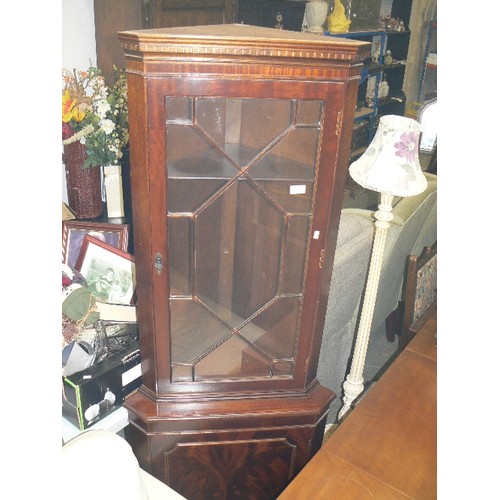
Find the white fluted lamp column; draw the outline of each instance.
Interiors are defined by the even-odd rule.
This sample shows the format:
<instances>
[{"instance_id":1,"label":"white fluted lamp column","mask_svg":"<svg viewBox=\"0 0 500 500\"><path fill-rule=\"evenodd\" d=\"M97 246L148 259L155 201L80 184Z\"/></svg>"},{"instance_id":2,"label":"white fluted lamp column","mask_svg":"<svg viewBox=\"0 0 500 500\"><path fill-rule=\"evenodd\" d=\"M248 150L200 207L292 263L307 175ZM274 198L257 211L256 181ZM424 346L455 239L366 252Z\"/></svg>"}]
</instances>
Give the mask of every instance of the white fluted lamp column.
<instances>
[{"instance_id":1,"label":"white fluted lamp column","mask_svg":"<svg viewBox=\"0 0 500 500\"><path fill-rule=\"evenodd\" d=\"M363 155L349 167L349 171L352 178L363 187L381 193L380 204L376 213L375 233L367 281L351 368L343 385L344 392L343 405L338 416L339 420L343 417L357 397L363 392L364 386L363 373L377 295L387 233L392 219L392 201L394 196L405 197L416 195L424 191L428 183L422 172L419 161L419 149L420 127L418 122L409 118L392 115L382 116L373 140Z\"/></svg>"}]
</instances>

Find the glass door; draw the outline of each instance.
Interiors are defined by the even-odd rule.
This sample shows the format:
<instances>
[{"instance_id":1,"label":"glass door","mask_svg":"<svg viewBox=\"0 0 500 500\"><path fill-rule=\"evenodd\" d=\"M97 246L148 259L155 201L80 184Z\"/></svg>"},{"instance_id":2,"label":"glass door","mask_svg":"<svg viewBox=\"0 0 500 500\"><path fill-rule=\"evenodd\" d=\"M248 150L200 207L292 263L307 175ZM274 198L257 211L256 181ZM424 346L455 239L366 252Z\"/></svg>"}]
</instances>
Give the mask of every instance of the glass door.
<instances>
[{"instance_id":1,"label":"glass door","mask_svg":"<svg viewBox=\"0 0 500 500\"><path fill-rule=\"evenodd\" d=\"M321 99L308 99L197 97L167 97L168 255L170 290L171 382L233 381L292 378L294 374L308 253L324 114L323 103Z\"/></svg>"}]
</instances>

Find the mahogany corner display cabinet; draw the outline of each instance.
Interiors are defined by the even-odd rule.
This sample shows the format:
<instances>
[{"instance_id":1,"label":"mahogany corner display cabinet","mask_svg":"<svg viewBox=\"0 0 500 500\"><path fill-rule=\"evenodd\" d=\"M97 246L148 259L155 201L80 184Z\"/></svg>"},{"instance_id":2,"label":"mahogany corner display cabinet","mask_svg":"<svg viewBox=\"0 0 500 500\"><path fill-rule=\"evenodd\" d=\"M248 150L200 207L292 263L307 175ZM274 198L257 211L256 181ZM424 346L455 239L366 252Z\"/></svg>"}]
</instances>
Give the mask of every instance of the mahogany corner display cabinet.
<instances>
[{"instance_id":1,"label":"mahogany corner display cabinet","mask_svg":"<svg viewBox=\"0 0 500 500\"><path fill-rule=\"evenodd\" d=\"M138 323L142 366L142 386L124 402L130 418L125 434L142 467L188 499L275 499L321 446L328 408L335 395L317 382L316 373L340 217L359 79L363 60L370 55L369 43L246 25L219 25L124 31L118 34L125 55L128 84L132 203Z\"/></svg>"}]
</instances>

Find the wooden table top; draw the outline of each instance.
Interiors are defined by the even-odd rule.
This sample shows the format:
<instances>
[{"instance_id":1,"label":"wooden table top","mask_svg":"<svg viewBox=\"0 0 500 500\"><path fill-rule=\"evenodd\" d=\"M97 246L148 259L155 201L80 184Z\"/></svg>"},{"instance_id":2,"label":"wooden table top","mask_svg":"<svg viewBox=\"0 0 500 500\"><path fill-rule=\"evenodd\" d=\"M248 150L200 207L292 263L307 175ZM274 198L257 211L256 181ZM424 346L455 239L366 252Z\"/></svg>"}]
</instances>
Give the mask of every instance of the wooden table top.
<instances>
[{"instance_id":1,"label":"wooden table top","mask_svg":"<svg viewBox=\"0 0 500 500\"><path fill-rule=\"evenodd\" d=\"M437 497L437 370L436 319L430 319L377 382L344 420L320 450L280 496L279 500L306 498L313 500L352 499L432 499Z\"/></svg>"}]
</instances>

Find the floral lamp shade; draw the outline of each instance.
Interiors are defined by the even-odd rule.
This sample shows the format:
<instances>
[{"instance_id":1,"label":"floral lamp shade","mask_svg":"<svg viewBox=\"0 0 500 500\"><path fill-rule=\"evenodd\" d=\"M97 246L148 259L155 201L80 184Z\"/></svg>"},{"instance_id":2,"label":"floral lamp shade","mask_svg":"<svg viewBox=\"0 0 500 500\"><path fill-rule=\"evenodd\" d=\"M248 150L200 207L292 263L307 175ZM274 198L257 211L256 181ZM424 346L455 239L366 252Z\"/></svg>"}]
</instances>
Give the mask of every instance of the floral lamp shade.
<instances>
[{"instance_id":1,"label":"floral lamp shade","mask_svg":"<svg viewBox=\"0 0 500 500\"><path fill-rule=\"evenodd\" d=\"M381 117L377 131L371 143L363 155L356 161L351 164L349 171L352 178L363 187L381 193L402 197L412 196L423 192L427 186L427 181L422 172L419 160L420 123L412 119L394 115L387 115Z\"/></svg>"}]
</instances>

